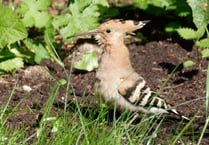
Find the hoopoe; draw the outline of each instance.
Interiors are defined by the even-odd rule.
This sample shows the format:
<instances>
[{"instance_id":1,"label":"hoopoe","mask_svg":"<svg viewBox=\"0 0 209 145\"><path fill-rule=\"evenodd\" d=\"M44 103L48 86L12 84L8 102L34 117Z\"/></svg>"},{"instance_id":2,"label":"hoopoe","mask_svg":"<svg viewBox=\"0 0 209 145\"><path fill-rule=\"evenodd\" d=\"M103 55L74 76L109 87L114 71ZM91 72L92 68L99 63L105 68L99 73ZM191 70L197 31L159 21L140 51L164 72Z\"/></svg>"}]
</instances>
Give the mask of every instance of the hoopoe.
<instances>
[{"instance_id":1,"label":"hoopoe","mask_svg":"<svg viewBox=\"0 0 209 145\"><path fill-rule=\"evenodd\" d=\"M103 50L100 62L99 67L96 73L96 76L99 81L99 87L102 95L106 103L111 105L115 105L119 111L126 111L126 110L137 113L137 117L139 112L155 114L167 113L173 113L187 120L189 120L188 118L182 115L175 109L170 105L165 102L165 100L157 96L150 88L147 84L143 77L142 77L137 73L135 71L131 64L128 47L124 44L124 40L126 33L131 33L136 30L141 28L146 25L150 21L138 21L128 20L116 19L114 20L110 20L100 25L97 29L86 32L80 33L69 37L72 37L89 34L95 35L95 39L96 39L99 45Z\"/></svg>"}]
</instances>

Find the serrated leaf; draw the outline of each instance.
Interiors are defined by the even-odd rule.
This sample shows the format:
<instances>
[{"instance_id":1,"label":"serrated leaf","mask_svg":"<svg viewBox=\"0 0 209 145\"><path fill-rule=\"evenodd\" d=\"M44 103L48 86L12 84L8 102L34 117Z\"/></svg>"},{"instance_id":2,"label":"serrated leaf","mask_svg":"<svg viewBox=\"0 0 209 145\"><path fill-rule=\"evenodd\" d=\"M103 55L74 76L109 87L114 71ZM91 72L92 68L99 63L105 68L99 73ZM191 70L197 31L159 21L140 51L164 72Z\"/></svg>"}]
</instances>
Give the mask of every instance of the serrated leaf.
<instances>
[{"instance_id":1,"label":"serrated leaf","mask_svg":"<svg viewBox=\"0 0 209 145\"><path fill-rule=\"evenodd\" d=\"M0 71L3 72L12 72L17 70L23 67L24 65L23 59L18 57L10 59L9 59L0 63Z\"/></svg>"},{"instance_id":2,"label":"serrated leaf","mask_svg":"<svg viewBox=\"0 0 209 145\"><path fill-rule=\"evenodd\" d=\"M190 28L179 28L177 31L180 36L184 39L189 40L195 39L196 37L196 31Z\"/></svg>"},{"instance_id":3,"label":"serrated leaf","mask_svg":"<svg viewBox=\"0 0 209 145\"><path fill-rule=\"evenodd\" d=\"M197 63L191 60L188 60L184 62L183 65L184 67L188 67L192 66L196 64Z\"/></svg>"},{"instance_id":4,"label":"serrated leaf","mask_svg":"<svg viewBox=\"0 0 209 145\"><path fill-rule=\"evenodd\" d=\"M208 9L209 4L209 0L189 0L187 1L192 10L193 17L193 21L197 28L201 27L202 26L206 27L209 21L209 7Z\"/></svg>"},{"instance_id":5,"label":"serrated leaf","mask_svg":"<svg viewBox=\"0 0 209 145\"><path fill-rule=\"evenodd\" d=\"M206 38L199 41L196 41L195 45L201 47L209 47L209 38Z\"/></svg>"},{"instance_id":6,"label":"serrated leaf","mask_svg":"<svg viewBox=\"0 0 209 145\"><path fill-rule=\"evenodd\" d=\"M209 49L205 49L200 52L201 57L205 58L208 57L209 57Z\"/></svg>"},{"instance_id":7,"label":"serrated leaf","mask_svg":"<svg viewBox=\"0 0 209 145\"><path fill-rule=\"evenodd\" d=\"M60 30L60 34L66 38L71 35L75 34L79 32L83 32L95 28L100 24L98 23L100 14L99 9L100 7L98 6L108 6L108 4L106 0L93 0L95 1L89 0L84 0L86 1L81 0L77 0L75 1L70 1L69 8L69 9L71 13L56 18L53 23L55 27L55 28L62 27Z\"/></svg>"},{"instance_id":8,"label":"serrated leaf","mask_svg":"<svg viewBox=\"0 0 209 145\"><path fill-rule=\"evenodd\" d=\"M76 62L75 61L73 65L74 67L75 68L79 70L84 70L91 71L98 67L98 63L97 56L96 52L90 52L92 53L86 52L82 54L82 59L80 61Z\"/></svg>"},{"instance_id":9,"label":"serrated leaf","mask_svg":"<svg viewBox=\"0 0 209 145\"><path fill-rule=\"evenodd\" d=\"M181 28L177 29L178 34L184 39L187 40L191 40L196 39L197 40L203 36L205 32L205 28L203 27L201 27L196 31L191 28Z\"/></svg>"},{"instance_id":10,"label":"serrated leaf","mask_svg":"<svg viewBox=\"0 0 209 145\"><path fill-rule=\"evenodd\" d=\"M22 20L26 27L30 27L34 26L40 28L47 27L45 26L49 24L47 23L51 23L51 18L52 18L51 14L47 13L48 12L43 12L43 10L46 10L50 4L51 2L51 0L23 0L20 6L21 7L18 7L16 11L19 15L19 13L23 15L23 19Z\"/></svg>"},{"instance_id":11,"label":"serrated leaf","mask_svg":"<svg viewBox=\"0 0 209 145\"><path fill-rule=\"evenodd\" d=\"M12 10L11 8L5 7L0 4L0 48L2 48L7 45L23 39L27 37L27 33L26 29L23 24Z\"/></svg>"},{"instance_id":12,"label":"serrated leaf","mask_svg":"<svg viewBox=\"0 0 209 145\"><path fill-rule=\"evenodd\" d=\"M22 0L22 2L21 2L19 7L18 7L16 11L18 12L16 13L21 13L23 14L29 11L37 11L46 10L49 6L51 4L51 0Z\"/></svg>"}]
</instances>

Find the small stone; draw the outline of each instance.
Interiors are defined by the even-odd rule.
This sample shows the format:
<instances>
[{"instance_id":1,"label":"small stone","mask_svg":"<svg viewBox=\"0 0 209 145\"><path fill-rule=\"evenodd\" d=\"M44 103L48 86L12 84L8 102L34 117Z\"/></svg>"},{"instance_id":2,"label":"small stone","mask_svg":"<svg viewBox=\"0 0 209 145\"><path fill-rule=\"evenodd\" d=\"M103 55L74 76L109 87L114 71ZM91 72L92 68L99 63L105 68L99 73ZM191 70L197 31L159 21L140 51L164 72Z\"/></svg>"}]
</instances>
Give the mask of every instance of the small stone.
<instances>
[{"instance_id":1,"label":"small stone","mask_svg":"<svg viewBox=\"0 0 209 145\"><path fill-rule=\"evenodd\" d=\"M32 90L32 88L31 87L27 85L23 85L23 90L27 92L33 91Z\"/></svg>"}]
</instances>

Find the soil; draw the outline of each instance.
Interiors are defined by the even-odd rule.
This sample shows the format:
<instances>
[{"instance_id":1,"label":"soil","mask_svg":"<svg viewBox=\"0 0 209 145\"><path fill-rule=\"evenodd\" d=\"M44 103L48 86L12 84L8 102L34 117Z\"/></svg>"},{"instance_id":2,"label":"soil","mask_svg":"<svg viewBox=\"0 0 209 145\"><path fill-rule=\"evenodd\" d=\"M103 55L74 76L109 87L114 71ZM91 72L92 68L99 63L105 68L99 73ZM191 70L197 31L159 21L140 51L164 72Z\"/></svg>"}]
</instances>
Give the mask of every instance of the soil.
<instances>
[{"instance_id":1,"label":"soil","mask_svg":"<svg viewBox=\"0 0 209 145\"><path fill-rule=\"evenodd\" d=\"M164 95L167 102L175 106L182 103L186 102L185 104L178 106L178 111L186 116L191 118L196 115L195 121L192 124L190 129L196 132L201 132L205 121L205 98L206 77L208 61L200 57L193 42L184 42L178 35L169 36L163 32L165 19L154 16L151 18L147 15L153 21L145 27L139 33L143 34L147 39L147 42L143 44L135 41L130 41L126 44L129 47L132 63L137 72L142 75L153 90L161 90L160 93ZM66 79L66 73L71 75L70 79L74 88L69 88L69 94L75 93L81 107L89 106L96 107L99 102L99 98L92 98L94 92L93 88L95 80L95 71L90 72L71 70L71 54L72 50L69 50L66 41L59 51L63 58L66 69L66 71L55 62L48 60L43 61L40 65L29 65L11 75L5 75L0 77L0 90L1 94L0 101L0 107L9 100L10 95L12 96L8 106L7 113L9 114L15 106L19 105L15 111L14 115L7 120L6 126L12 130L24 127L28 127L28 136L35 132L38 126L38 122L43 113L46 103L58 79ZM178 120L170 120L162 124L162 134L165 135L175 129L179 122ZM56 93L56 101L59 102L66 94L66 87L64 86ZM187 60L193 60L197 64L191 67L184 68L182 63ZM209 137L206 133L202 141L202 145L206 145L209 144ZM55 104L53 107L53 111L58 114L63 108ZM191 141L193 137L197 139L199 138L199 134L189 134L185 136ZM85 42L85 38L74 45L75 48ZM126 11L122 10L121 15L122 17L124 13L133 14L128 10ZM74 100L73 95L69 95L68 99L69 102ZM164 140L159 139L159 141L165 144Z\"/></svg>"}]
</instances>

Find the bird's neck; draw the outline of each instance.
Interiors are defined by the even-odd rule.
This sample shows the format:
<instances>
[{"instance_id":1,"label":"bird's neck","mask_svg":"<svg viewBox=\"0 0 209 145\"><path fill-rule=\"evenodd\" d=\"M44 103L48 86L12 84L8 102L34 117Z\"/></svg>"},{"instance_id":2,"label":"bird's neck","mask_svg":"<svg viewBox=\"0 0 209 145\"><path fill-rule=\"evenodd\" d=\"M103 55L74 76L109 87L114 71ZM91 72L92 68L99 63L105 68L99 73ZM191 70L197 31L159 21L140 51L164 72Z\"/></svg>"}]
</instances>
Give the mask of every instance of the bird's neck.
<instances>
[{"instance_id":1,"label":"bird's neck","mask_svg":"<svg viewBox=\"0 0 209 145\"><path fill-rule=\"evenodd\" d=\"M100 62L101 67L108 67L108 69L114 69L118 68L131 69L131 70L134 68L132 68L128 49L123 42L116 42L112 43L108 43L105 45L104 52L101 59L101 64Z\"/></svg>"}]
</instances>

